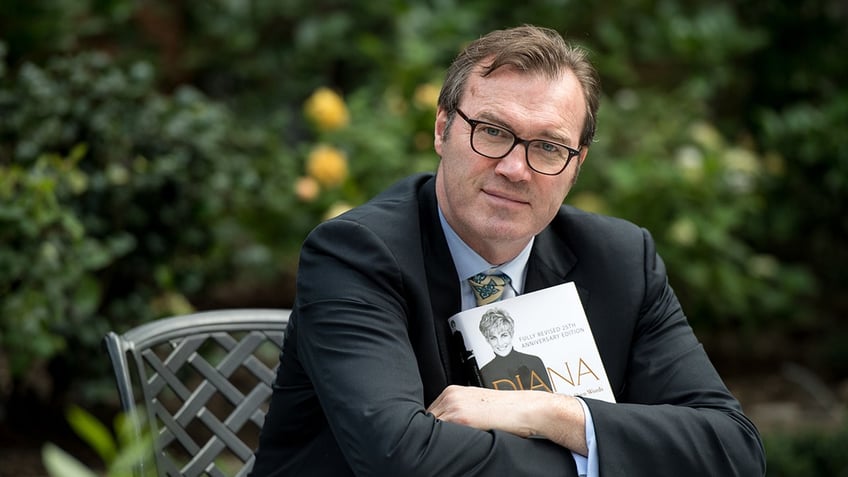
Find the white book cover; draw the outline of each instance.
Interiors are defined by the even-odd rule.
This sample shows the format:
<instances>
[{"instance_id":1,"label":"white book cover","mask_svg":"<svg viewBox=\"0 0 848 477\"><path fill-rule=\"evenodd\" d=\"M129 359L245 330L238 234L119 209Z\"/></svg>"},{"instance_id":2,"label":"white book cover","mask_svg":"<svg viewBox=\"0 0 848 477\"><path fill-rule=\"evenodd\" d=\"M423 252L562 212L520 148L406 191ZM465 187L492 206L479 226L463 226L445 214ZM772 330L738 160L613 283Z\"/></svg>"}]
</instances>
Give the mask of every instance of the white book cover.
<instances>
[{"instance_id":1,"label":"white book cover","mask_svg":"<svg viewBox=\"0 0 848 477\"><path fill-rule=\"evenodd\" d=\"M486 387L503 390L540 390L615 402L611 388L590 327L574 283L571 282L463 311L451 317L449 321L452 331L460 333L471 363L476 360L480 383Z\"/></svg>"}]
</instances>

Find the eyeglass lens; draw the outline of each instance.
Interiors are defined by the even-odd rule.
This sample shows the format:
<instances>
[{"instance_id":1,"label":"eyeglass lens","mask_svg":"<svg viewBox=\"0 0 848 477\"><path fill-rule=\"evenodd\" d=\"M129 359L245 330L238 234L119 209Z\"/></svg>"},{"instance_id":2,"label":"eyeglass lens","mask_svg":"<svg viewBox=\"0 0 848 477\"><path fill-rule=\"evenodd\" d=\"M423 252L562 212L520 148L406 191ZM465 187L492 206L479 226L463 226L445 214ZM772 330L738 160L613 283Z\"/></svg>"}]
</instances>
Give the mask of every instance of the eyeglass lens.
<instances>
[{"instance_id":1,"label":"eyeglass lens","mask_svg":"<svg viewBox=\"0 0 848 477\"><path fill-rule=\"evenodd\" d=\"M541 140L517 140L515 135L511 131L491 124L478 122L472 130L471 139L472 148L482 155L494 158L501 158L506 156L516 144L523 143L527 156L527 161L531 168L543 174L558 174L564 169L572 156L571 152L566 148L557 144Z\"/></svg>"}]
</instances>

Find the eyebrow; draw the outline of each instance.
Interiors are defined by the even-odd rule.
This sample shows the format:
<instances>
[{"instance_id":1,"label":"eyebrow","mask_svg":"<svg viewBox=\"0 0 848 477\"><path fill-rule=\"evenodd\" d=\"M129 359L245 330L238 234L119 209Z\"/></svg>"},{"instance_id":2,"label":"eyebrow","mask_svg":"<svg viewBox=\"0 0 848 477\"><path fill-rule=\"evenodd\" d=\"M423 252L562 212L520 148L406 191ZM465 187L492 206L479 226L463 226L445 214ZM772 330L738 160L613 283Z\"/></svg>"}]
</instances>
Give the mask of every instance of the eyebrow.
<instances>
[{"instance_id":1,"label":"eyebrow","mask_svg":"<svg viewBox=\"0 0 848 477\"><path fill-rule=\"evenodd\" d=\"M509 125L497 117L487 112L483 111L475 118L471 118L471 119L490 123L508 129L513 135L518 136L513 127ZM542 134L544 135L527 138L522 137L522 139L533 140L545 140L560 143L567 146L571 141L570 137L554 133L546 133Z\"/></svg>"}]
</instances>

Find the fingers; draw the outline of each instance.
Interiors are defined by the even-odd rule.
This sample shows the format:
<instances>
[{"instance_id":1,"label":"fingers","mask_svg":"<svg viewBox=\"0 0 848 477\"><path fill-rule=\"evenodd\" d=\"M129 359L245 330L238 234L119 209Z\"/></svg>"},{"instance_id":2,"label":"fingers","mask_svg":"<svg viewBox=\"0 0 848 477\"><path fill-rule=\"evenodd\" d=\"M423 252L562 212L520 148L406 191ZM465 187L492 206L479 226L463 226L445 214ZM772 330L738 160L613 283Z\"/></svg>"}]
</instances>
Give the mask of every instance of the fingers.
<instances>
[{"instance_id":1,"label":"fingers","mask_svg":"<svg viewBox=\"0 0 848 477\"><path fill-rule=\"evenodd\" d=\"M426 411L432 414L438 418L445 412L445 403L451 400L450 395L456 394L458 388L462 387L455 385L449 385L430 405Z\"/></svg>"}]
</instances>

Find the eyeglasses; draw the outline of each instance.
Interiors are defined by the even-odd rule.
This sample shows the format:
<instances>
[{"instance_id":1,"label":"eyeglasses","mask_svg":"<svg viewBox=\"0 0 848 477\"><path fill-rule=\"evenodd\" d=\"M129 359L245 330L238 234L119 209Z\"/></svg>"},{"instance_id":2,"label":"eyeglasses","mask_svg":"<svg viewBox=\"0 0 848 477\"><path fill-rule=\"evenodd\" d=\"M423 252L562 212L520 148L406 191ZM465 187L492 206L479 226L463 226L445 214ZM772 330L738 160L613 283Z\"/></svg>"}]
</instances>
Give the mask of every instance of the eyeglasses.
<instances>
[{"instance_id":1,"label":"eyeglasses","mask_svg":"<svg viewBox=\"0 0 848 477\"><path fill-rule=\"evenodd\" d=\"M531 169L538 173L546 175L559 175L568 165L572 158L580 154L580 150L554 142L539 139L527 140L520 138L514 133L505 127L482 121L471 119L460 110L456 109L457 113L471 126L470 143L472 150L481 155L493 159L501 159L509 154L517 144L525 145L526 161Z\"/></svg>"}]
</instances>

